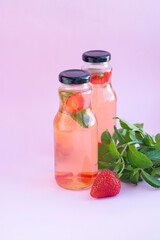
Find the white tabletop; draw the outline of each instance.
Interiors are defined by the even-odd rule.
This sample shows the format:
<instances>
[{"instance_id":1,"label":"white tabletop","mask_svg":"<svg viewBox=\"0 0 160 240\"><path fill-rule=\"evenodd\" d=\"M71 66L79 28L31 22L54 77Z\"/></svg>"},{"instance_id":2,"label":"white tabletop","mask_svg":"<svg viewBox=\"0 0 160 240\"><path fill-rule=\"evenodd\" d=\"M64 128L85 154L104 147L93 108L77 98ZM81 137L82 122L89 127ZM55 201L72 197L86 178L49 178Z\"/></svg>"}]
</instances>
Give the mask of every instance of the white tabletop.
<instances>
[{"instance_id":1,"label":"white tabletop","mask_svg":"<svg viewBox=\"0 0 160 240\"><path fill-rule=\"evenodd\" d=\"M27 162L27 158L23 157L23 164L19 162L16 166L4 165L0 175L0 186L1 192L0 203L0 239L9 240L47 239L69 240L75 239L79 240L84 239L100 239L100 237L107 239L128 239L132 240L137 239L158 239L160 206L159 204L160 198L160 191L151 187L144 183L141 183L137 186L126 184L122 184L121 192L117 196L108 198L98 199L93 199L90 195L90 189L81 191L71 191L63 189L56 185L51 169L53 160L50 156L36 156ZM7 170L8 175L5 174Z\"/></svg>"}]
</instances>

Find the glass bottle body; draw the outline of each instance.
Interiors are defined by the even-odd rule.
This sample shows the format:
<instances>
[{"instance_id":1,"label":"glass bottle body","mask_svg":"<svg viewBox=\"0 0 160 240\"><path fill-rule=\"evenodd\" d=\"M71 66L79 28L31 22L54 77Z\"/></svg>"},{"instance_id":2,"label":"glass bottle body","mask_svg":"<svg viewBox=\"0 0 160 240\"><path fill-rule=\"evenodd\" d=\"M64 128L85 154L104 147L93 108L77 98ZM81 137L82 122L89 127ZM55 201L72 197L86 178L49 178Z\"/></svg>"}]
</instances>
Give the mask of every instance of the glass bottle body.
<instances>
[{"instance_id":1,"label":"glass bottle body","mask_svg":"<svg viewBox=\"0 0 160 240\"><path fill-rule=\"evenodd\" d=\"M84 67L83 65L82 69L89 71L91 75L91 80L90 84L92 88L92 92L91 101L93 111L97 119L98 125L98 140L99 144L101 141L101 135L104 131L108 129L108 130L112 136L114 129L114 125L116 125L116 120L112 117L116 117L117 103L117 98L111 84L111 77L112 69L109 63L110 62L100 63L91 63L85 62Z\"/></svg>"},{"instance_id":2,"label":"glass bottle body","mask_svg":"<svg viewBox=\"0 0 160 240\"><path fill-rule=\"evenodd\" d=\"M89 84L74 85L68 85L62 84L59 89L60 103L60 107L58 112L54 120L54 131L55 153L55 177L58 184L62 187L69 189L75 190L79 190L91 186L97 174L98 170L98 163L97 140L97 123L91 108L90 101L91 93L91 89Z\"/></svg>"}]
</instances>

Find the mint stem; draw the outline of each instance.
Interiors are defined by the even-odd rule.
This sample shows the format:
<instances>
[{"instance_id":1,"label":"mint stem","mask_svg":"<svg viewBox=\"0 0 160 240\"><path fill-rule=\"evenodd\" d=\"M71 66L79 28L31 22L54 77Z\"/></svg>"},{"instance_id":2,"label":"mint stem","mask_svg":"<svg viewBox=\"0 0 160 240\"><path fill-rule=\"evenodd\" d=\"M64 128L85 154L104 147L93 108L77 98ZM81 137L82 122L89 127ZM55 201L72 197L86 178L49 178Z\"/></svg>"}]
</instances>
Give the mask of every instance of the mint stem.
<instances>
[{"instance_id":1,"label":"mint stem","mask_svg":"<svg viewBox=\"0 0 160 240\"><path fill-rule=\"evenodd\" d=\"M117 146L117 149L122 148L126 146L126 144L121 145Z\"/></svg>"},{"instance_id":2,"label":"mint stem","mask_svg":"<svg viewBox=\"0 0 160 240\"><path fill-rule=\"evenodd\" d=\"M118 177L120 177L122 172L123 172L123 171L125 167L125 163L123 157L121 158L122 162L122 165L123 163L121 171L118 173Z\"/></svg>"},{"instance_id":3,"label":"mint stem","mask_svg":"<svg viewBox=\"0 0 160 240\"><path fill-rule=\"evenodd\" d=\"M127 147L127 144L124 144L124 148L121 153L121 156L123 156L123 154L125 151Z\"/></svg>"}]
</instances>

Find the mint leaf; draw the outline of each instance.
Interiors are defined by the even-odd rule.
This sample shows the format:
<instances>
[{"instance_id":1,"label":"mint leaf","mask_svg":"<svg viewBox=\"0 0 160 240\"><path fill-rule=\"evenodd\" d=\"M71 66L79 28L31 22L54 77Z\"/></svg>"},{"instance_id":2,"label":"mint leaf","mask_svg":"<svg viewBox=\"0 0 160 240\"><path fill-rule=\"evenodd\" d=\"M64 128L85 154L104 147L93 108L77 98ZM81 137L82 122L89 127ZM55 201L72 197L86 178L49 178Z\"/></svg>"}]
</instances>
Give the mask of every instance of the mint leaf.
<instances>
[{"instance_id":1,"label":"mint leaf","mask_svg":"<svg viewBox=\"0 0 160 240\"><path fill-rule=\"evenodd\" d=\"M130 165L126 165L125 168L127 170L132 171L133 169L134 168Z\"/></svg>"},{"instance_id":2,"label":"mint leaf","mask_svg":"<svg viewBox=\"0 0 160 240\"><path fill-rule=\"evenodd\" d=\"M155 145L156 149L159 149L160 151L160 133L158 133L155 137L156 144Z\"/></svg>"},{"instance_id":3,"label":"mint leaf","mask_svg":"<svg viewBox=\"0 0 160 240\"><path fill-rule=\"evenodd\" d=\"M118 130L115 125L114 128L116 137L120 144L125 144L125 140L123 136Z\"/></svg>"},{"instance_id":4,"label":"mint leaf","mask_svg":"<svg viewBox=\"0 0 160 240\"><path fill-rule=\"evenodd\" d=\"M112 136L112 140L113 139L116 144L117 142L117 138L115 132L114 132Z\"/></svg>"},{"instance_id":5,"label":"mint leaf","mask_svg":"<svg viewBox=\"0 0 160 240\"><path fill-rule=\"evenodd\" d=\"M137 123L133 125L136 126L138 128L143 129L144 124L142 122L141 124Z\"/></svg>"},{"instance_id":6,"label":"mint leaf","mask_svg":"<svg viewBox=\"0 0 160 240\"><path fill-rule=\"evenodd\" d=\"M149 174L143 170L142 171L142 175L145 181L150 185L157 188L160 188L160 180L157 179Z\"/></svg>"},{"instance_id":7,"label":"mint leaf","mask_svg":"<svg viewBox=\"0 0 160 240\"><path fill-rule=\"evenodd\" d=\"M160 163L160 150L151 150L153 151L149 151L145 152L145 155L154 163Z\"/></svg>"},{"instance_id":8,"label":"mint leaf","mask_svg":"<svg viewBox=\"0 0 160 240\"><path fill-rule=\"evenodd\" d=\"M78 122L81 127L88 128L89 124L91 111L88 109L83 109L79 111L78 112L69 114L74 120Z\"/></svg>"},{"instance_id":9,"label":"mint leaf","mask_svg":"<svg viewBox=\"0 0 160 240\"><path fill-rule=\"evenodd\" d=\"M120 153L119 153L115 144L113 140L111 140L111 142L109 146L109 150L111 155L112 155L113 158L118 159L121 157Z\"/></svg>"},{"instance_id":10,"label":"mint leaf","mask_svg":"<svg viewBox=\"0 0 160 240\"><path fill-rule=\"evenodd\" d=\"M122 135L123 135L126 142L127 143L131 141L133 140L130 138L130 131L129 131L125 129L124 128Z\"/></svg>"},{"instance_id":11,"label":"mint leaf","mask_svg":"<svg viewBox=\"0 0 160 240\"><path fill-rule=\"evenodd\" d=\"M142 142L143 138L142 134L140 132L130 131L129 132L129 136L132 141L139 144L140 144L144 143Z\"/></svg>"},{"instance_id":12,"label":"mint leaf","mask_svg":"<svg viewBox=\"0 0 160 240\"><path fill-rule=\"evenodd\" d=\"M105 145L107 144L101 144L103 145L99 145L98 148L98 161L99 169L108 169L113 170L114 168L115 159L112 156L109 151L109 146Z\"/></svg>"},{"instance_id":13,"label":"mint leaf","mask_svg":"<svg viewBox=\"0 0 160 240\"><path fill-rule=\"evenodd\" d=\"M135 125L131 124L128 122L120 118L116 117L113 119L119 119L120 124L123 129L131 130L135 130L139 131L139 127L138 129Z\"/></svg>"},{"instance_id":14,"label":"mint leaf","mask_svg":"<svg viewBox=\"0 0 160 240\"><path fill-rule=\"evenodd\" d=\"M137 140L141 145L144 137L141 132L137 132L136 130L135 135L135 136Z\"/></svg>"},{"instance_id":15,"label":"mint leaf","mask_svg":"<svg viewBox=\"0 0 160 240\"><path fill-rule=\"evenodd\" d=\"M130 163L133 167L140 168L144 168L142 169L148 168L152 166L152 162L149 160L147 156L142 153L138 151L137 150L135 146L133 145L129 145L128 155L128 159Z\"/></svg>"},{"instance_id":16,"label":"mint leaf","mask_svg":"<svg viewBox=\"0 0 160 240\"><path fill-rule=\"evenodd\" d=\"M144 140L145 145L150 146L154 146L155 143L154 142L152 137L148 134L147 133L144 137L143 142Z\"/></svg>"},{"instance_id":17,"label":"mint leaf","mask_svg":"<svg viewBox=\"0 0 160 240\"><path fill-rule=\"evenodd\" d=\"M109 146L108 146L104 144L100 145L98 147L98 161L102 161L110 163L113 163L114 162L114 158L112 156L109 151Z\"/></svg>"},{"instance_id":18,"label":"mint leaf","mask_svg":"<svg viewBox=\"0 0 160 240\"><path fill-rule=\"evenodd\" d=\"M128 130L124 129L122 135L123 135L126 142L127 143L131 144L135 143L142 144L143 142L136 137L139 136L135 134L137 133L141 134L139 132L131 131L133 130Z\"/></svg>"},{"instance_id":19,"label":"mint leaf","mask_svg":"<svg viewBox=\"0 0 160 240\"><path fill-rule=\"evenodd\" d=\"M104 144L100 145L98 145L98 160L100 161L104 161L106 159L107 155L109 152L109 146L108 146Z\"/></svg>"},{"instance_id":20,"label":"mint leaf","mask_svg":"<svg viewBox=\"0 0 160 240\"><path fill-rule=\"evenodd\" d=\"M156 149L160 150L160 142L156 142L155 147Z\"/></svg>"},{"instance_id":21,"label":"mint leaf","mask_svg":"<svg viewBox=\"0 0 160 240\"><path fill-rule=\"evenodd\" d=\"M153 146L143 146L145 145L141 146L137 148L138 150L139 151L145 154L147 154L145 153L153 150L155 150L157 149Z\"/></svg>"},{"instance_id":22,"label":"mint leaf","mask_svg":"<svg viewBox=\"0 0 160 240\"><path fill-rule=\"evenodd\" d=\"M136 137L136 132L128 131L128 132L130 139L131 140L137 142L138 141Z\"/></svg>"},{"instance_id":23,"label":"mint leaf","mask_svg":"<svg viewBox=\"0 0 160 240\"><path fill-rule=\"evenodd\" d=\"M130 177L131 171L124 169L120 177L120 180L123 182L130 182Z\"/></svg>"},{"instance_id":24,"label":"mint leaf","mask_svg":"<svg viewBox=\"0 0 160 240\"><path fill-rule=\"evenodd\" d=\"M65 105L66 101L67 101L68 97L74 95L74 93L73 92L59 91L59 93L60 99L63 105Z\"/></svg>"},{"instance_id":25,"label":"mint leaf","mask_svg":"<svg viewBox=\"0 0 160 240\"><path fill-rule=\"evenodd\" d=\"M156 143L160 142L160 133L158 133L155 137L155 139Z\"/></svg>"},{"instance_id":26,"label":"mint leaf","mask_svg":"<svg viewBox=\"0 0 160 240\"><path fill-rule=\"evenodd\" d=\"M160 167L153 169L151 173L151 174L153 177L156 176L160 177Z\"/></svg>"},{"instance_id":27,"label":"mint leaf","mask_svg":"<svg viewBox=\"0 0 160 240\"><path fill-rule=\"evenodd\" d=\"M110 164L112 164L116 161L115 160L111 154L109 153L111 152L107 152L104 156L103 154L103 157L98 159L98 161L101 161L106 162Z\"/></svg>"},{"instance_id":28,"label":"mint leaf","mask_svg":"<svg viewBox=\"0 0 160 240\"><path fill-rule=\"evenodd\" d=\"M102 133L101 138L101 142L105 144L109 144L111 141L111 136L108 130L106 130L106 131Z\"/></svg>"},{"instance_id":29,"label":"mint leaf","mask_svg":"<svg viewBox=\"0 0 160 240\"><path fill-rule=\"evenodd\" d=\"M104 170L104 169L108 169L113 170L114 168L114 164L102 161L98 161L98 168Z\"/></svg>"},{"instance_id":30,"label":"mint leaf","mask_svg":"<svg viewBox=\"0 0 160 240\"><path fill-rule=\"evenodd\" d=\"M131 183L136 184L138 183L139 179L139 173L138 169L134 169L131 173L130 175L130 179Z\"/></svg>"}]
</instances>

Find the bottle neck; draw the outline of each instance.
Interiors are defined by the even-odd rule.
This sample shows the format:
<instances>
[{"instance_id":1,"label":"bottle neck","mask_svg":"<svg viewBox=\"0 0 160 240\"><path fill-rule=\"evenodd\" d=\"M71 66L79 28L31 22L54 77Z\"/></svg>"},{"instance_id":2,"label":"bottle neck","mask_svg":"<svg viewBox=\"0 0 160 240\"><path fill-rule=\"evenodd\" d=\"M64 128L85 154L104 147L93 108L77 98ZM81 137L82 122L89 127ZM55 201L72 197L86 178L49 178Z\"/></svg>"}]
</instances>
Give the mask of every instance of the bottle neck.
<instances>
[{"instance_id":1,"label":"bottle neck","mask_svg":"<svg viewBox=\"0 0 160 240\"><path fill-rule=\"evenodd\" d=\"M79 84L74 85L64 84L62 82L59 88L59 90L67 91L76 92L83 92L91 90L89 83Z\"/></svg>"},{"instance_id":2,"label":"bottle neck","mask_svg":"<svg viewBox=\"0 0 160 240\"><path fill-rule=\"evenodd\" d=\"M83 62L82 69L87 70L91 73L96 72L107 72L112 70L112 68L110 62L95 63Z\"/></svg>"},{"instance_id":3,"label":"bottle neck","mask_svg":"<svg viewBox=\"0 0 160 240\"><path fill-rule=\"evenodd\" d=\"M86 109L91 107L91 93L92 89L90 84L86 83L86 84L75 85L71 85L61 84L61 86L59 88L60 106L61 111L65 111L68 113L75 113L81 110Z\"/></svg>"},{"instance_id":4,"label":"bottle neck","mask_svg":"<svg viewBox=\"0 0 160 240\"><path fill-rule=\"evenodd\" d=\"M91 81L92 85L102 86L103 84L104 88L107 84L111 84L111 78L112 68L109 62L99 63L91 63L85 62L82 68L83 69L89 71L91 75Z\"/></svg>"}]
</instances>

